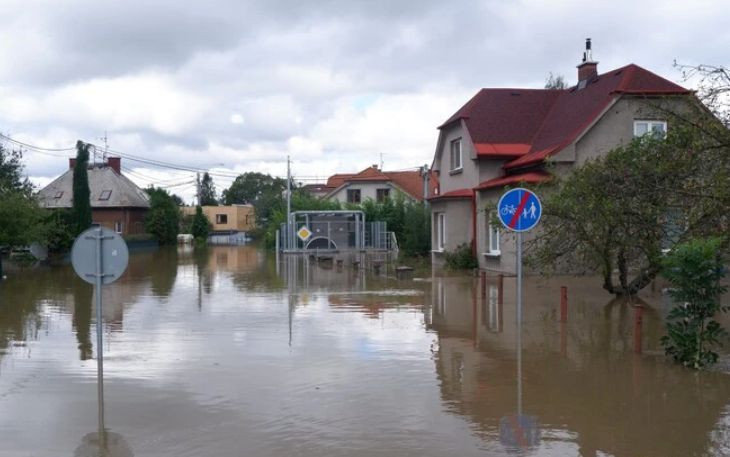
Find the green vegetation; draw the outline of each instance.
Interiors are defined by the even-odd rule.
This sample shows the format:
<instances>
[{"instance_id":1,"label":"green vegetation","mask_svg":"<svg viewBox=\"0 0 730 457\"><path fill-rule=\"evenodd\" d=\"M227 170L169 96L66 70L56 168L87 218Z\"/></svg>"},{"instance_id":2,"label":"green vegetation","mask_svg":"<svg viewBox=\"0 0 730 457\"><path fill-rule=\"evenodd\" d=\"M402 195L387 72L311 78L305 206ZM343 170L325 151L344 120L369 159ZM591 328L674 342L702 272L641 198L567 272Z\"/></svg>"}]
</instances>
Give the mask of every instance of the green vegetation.
<instances>
[{"instance_id":1,"label":"green vegetation","mask_svg":"<svg viewBox=\"0 0 730 457\"><path fill-rule=\"evenodd\" d=\"M462 243L453 251L449 252L445 252L444 256L447 269L452 270L466 270L478 268L478 262L472 251L471 243Z\"/></svg>"},{"instance_id":2,"label":"green vegetation","mask_svg":"<svg viewBox=\"0 0 730 457\"><path fill-rule=\"evenodd\" d=\"M199 204L203 206L216 206L219 204L217 199L216 190L212 179L208 172L205 172L201 181L200 186L200 200Z\"/></svg>"},{"instance_id":3,"label":"green vegetation","mask_svg":"<svg viewBox=\"0 0 730 457\"><path fill-rule=\"evenodd\" d=\"M90 200L90 194L88 178L88 173L89 149L91 145L78 141L76 146L77 150L77 154L76 161L73 172L73 212L76 231L76 236L91 226L92 220L92 214Z\"/></svg>"},{"instance_id":4,"label":"green vegetation","mask_svg":"<svg viewBox=\"0 0 730 457\"><path fill-rule=\"evenodd\" d=\"M667 334L661 340L667 354L676 361L690 368L697 369L716 363L718 356L712 349L721 345L721 339L727 336L727 332L713 318L719 313L728 311L730 306L722 306L719 300L721 295L727 291L727 287L721 286L720 282L725 275L724 259L721 253L722 240L718 238L690 240L677 246L663 259L663 274L673 286L669 293L677 304L670 312L667 319Z\"/></svg>"},{"instance_id":5,"label":"green vegetation","mask_svg":"<svg viewBox=\"0 0 730 457\"><path fill-rule=\"evenodd\" d=\"M46 235L45 215L33 196L33 190L29 181L23 177L22 152L17 150L7 150L0 144L0 248L9 248L27 245L37 241L43 241ZM2 262L0 256L0 278L2 275Z\"/></svg>"},{"instance_id":6,"label":"green vegetation","mask_svg":"<svg viewBox=\"0 0 730 457\"><path fill-rule=\"evenodd\" d=\"M206 241L212 227L209 221L203 212L201 206L197 206L196 209L195 215L192 221L191 228L191 233L197 242L201 242Z\"/></svg>"},{"instance_id":7,"label":"green vegetation","mask_svg":"<svg viewBox=\"0 0 730 457\"><path fill-rule=\"evenodd\" d=\"M307 192L300 189L293 189L291 200L291 212L295 211L310 210L314 211L319 210L337 210L341 209L341 205L336 201L323 200L313 196ZM269 211L270 215L263 234L265 245L270 248L274 248L275 242L276 230L279 230L281 224L286 223L286 198L280 195L279 198L272 201Z\"/></svg>"},{"instance_id":8,"label":"green vegetation","mask_svg":"<svg viewBox=\"0 0 730 457\"><path fill-rule=\"evenodd\" d=\"M726 210L730 205L730 153L711 137L703 135L696 129L675 124L666 137L644 136L611 151L607 155L589 162L555 185L548 193L543 192L544 210L539 237L528 246L531 263L544 269L577 267L599 271L603 279L603 288L614 295L633 295L647 285L661 270L662 250L695 237L718 235L728 241Z\"/></svg>"},{"instance_id":9,"label":"green vegetation","mask_svg":"<svg viewBox=\"0 0 730 457\"><path fill-rule=\"evenodd\" d=\"M368 199L359 206L348 205L348 208L360 209L365 213L367 221L386 221L387 229L395 233L400 248L406 256L425 256L429 254L431 246L430 229L430 210L424 203L407 200L400 193L393 198L387 198L381 203Z\"/></svg>"},{"instance_id":10,"label":"green vegetation","mask_svg":"<svg viewBox=\"0 0 730 457\"><path fill-rule=\"evenodd\" d=\"M150 187L146 191L150 199L150 208L145 218L145 228L148 233L154 236L160 244L172 244L176 243L180 224L180 211L173 198L165 189Z\"/></svg>"},{"instance_id":11,"label":"green vegetation","mask_svg":"<svg viewBox=\"0 0 730 457\"><path fill-rule=\"evenodd\" d=\"M286 187L286 179L273 177L269 175L255 172L247 172L238 176L228 189L223 191L222 199L226 205L241 204L253 204L257 223L261 228L271 226L270 219L274 211L281 208Z\"/></svg>"}]
</instances>

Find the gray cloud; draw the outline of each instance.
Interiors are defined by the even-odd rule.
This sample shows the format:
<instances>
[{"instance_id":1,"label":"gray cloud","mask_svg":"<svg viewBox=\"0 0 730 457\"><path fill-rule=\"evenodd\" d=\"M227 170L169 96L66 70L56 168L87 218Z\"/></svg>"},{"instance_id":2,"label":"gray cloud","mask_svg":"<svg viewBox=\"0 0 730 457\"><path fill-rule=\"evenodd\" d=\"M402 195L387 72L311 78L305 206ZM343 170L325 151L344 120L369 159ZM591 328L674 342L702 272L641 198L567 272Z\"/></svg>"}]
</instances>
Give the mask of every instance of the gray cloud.
<instances>
[{"instance_id":1,"label":"gray cloud","mask_svg":"<svg viewBox=\"0 0 730 457\"><path fill-rule=\"evenodd\" d=\"M188 4L177 1L122 1L32 2L5 0L0 7L0 95L0 131L16 134L26 141L47 146L67 146L79 138L95 141L107 128L113 146L159 160L196 165L224 161L231 169L281 172L286 153L296 155L298 174L326 174L336 171L353 171L376 161L380 152L386 152L386 166L402 168L429 162L436 138L436 127L482 86L541 86L550 71L573 80L585 37L591 36L602 71L634 62L673 80L679 80L671 61L727 64L730 33L724 23L725 2L648 1L641 5L642 14L625 14L636 9L637 3L623 0L607 3L518 1L480 1L447 2L431 0L349 2L251 1L225 0ZM66 167L49 156L29 161L30 175L49 177Z\"/></svg>"}]
</instances>

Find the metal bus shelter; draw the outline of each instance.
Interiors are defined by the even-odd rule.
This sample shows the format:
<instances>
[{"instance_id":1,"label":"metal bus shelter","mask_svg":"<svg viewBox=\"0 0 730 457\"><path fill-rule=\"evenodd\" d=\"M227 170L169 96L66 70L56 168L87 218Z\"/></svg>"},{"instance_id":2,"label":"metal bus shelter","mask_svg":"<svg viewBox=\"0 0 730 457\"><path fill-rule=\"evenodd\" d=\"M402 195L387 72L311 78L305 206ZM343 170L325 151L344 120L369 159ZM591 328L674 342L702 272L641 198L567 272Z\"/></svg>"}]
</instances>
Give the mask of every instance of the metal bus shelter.
<instances>
[{"instance_id":1,"label":"metal bus shelter","mask_svg":"<svg viewBox=\"0 0 730 457\"><path fill-rule=\"evenodd\" d=\"M364 212L348 210L330 210L328 211L295 211L290 214L288 222L282 224L277 234L277 251L293 253L315 251L319 252L358 251L397 251L397 241L393 232L387 231L387 224L383 221L377 221L367 222ZM309 236L302 239L297 233L304 228Z\"/></svg>"}]
</instances>

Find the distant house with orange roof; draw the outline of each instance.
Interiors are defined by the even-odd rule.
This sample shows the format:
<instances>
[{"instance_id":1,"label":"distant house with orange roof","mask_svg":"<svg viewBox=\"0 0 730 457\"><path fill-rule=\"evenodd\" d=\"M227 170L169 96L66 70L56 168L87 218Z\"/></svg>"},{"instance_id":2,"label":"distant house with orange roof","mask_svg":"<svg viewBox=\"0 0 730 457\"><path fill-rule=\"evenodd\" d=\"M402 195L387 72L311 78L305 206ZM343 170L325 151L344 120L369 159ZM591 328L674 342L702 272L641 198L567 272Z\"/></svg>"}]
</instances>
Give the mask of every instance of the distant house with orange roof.
<instances>
[{"instance_id":1,"label":"distant house with orange roof","mask_svg":"<svg viewBox=\"0 0 730 457\"><path fill-rule=\"evenodd\" d=\"M360 203L370 199L380 202L399 194L412 201L424 201L424 192L427 184L429 194L433 194L435 188L438 184L434 175L429 171L425 177L422 170L398 171L382 171L375 164L357 173L343 173L330 176L325 184L311 184L304 187L309 193L331 200L338 201L342 203Z\"/></svg>"}]
</instances>

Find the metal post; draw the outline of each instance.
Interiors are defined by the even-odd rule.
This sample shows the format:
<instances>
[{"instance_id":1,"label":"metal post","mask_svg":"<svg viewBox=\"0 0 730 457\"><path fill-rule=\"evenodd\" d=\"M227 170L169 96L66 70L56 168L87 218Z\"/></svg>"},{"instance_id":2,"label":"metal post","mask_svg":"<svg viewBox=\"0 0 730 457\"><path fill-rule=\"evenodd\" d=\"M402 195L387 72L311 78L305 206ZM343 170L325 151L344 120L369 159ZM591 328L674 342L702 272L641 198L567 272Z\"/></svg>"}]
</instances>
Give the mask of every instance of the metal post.
<instances>
[{"instance_id":1,"label":"metal post","mask_svg":"<svg viewBox=\"0 0 730 457\"><path fill-rule=\"evenodd\" d=\"M98 431L101 448L105 448L105 435L104 412L103 400L104 396L103 387L103 355L102 300L102 285L103 273L102 268L103 262L102 255L102 248L103 236L101 226L97 227L96 246L96 281L95 285L96 305L97 354L97 382L98 404Z\"/></svg>"},{"instance_id":2,"label":"metal post","mask_svg":"<svg viewBox=\"0 0 730 457\"><path fill-rule=\"evenodd\" d=\"M286 199L287 205L287 223L291 228L291 183L290 160L290 156L287 156L287 201ZM290 227L289 231L291 234L292 230Z\"/></svg>"},{"instance_id":3,"label":"metal post","mask_svg":"<svg viewBox=\"0 0 730 457\"><path fill-rule=\"evenodd\" d=\"M643 306L639 305L635 305L634 308L634 347L634 351L637 355L642 353L642 342L643 310Z\"/></svg>"},{"instance_id":4,"label":"metal post","mask_svg":"<svg viewBox=\"0 0 730 457\"><path fill-rule=\"evenodd\" d=\"M517 254L516 265L517 275L516 298L516 309L517 341L517 367L518 401L518 415L522 415L522 320L523 316L522 309L522 239L522 233L517 231Z\"/></svg>"}]
</instances>

